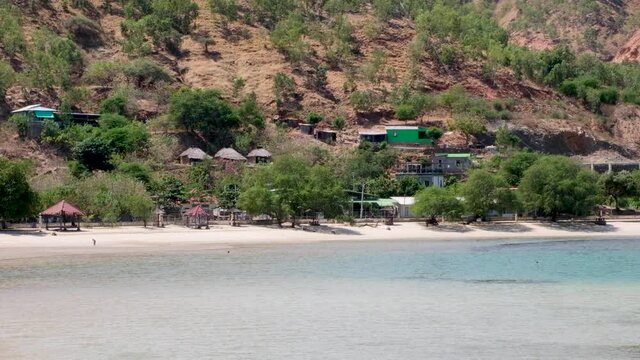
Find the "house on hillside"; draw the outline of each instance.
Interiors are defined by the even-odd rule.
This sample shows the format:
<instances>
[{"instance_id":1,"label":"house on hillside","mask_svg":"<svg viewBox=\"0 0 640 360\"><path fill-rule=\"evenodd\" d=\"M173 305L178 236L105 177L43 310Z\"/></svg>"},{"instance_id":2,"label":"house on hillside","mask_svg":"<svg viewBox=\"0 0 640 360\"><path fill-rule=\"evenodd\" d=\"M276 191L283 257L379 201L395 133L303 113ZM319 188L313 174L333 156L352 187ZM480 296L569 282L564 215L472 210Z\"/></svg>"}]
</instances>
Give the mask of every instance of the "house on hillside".
<instances>
[{"instance_id":1,"label":"house on hillside","mask_svg":"<svg viewBox=\"0 0 640 360\"><path fill-rule=\"evenodd\" d=\"M212 158L202 150L199 148L190 147L179 155L178 159L181 164L192 164L197 163L202 161L206 159Z\"/></svg>"},{"instance_id":2,"label":"house on hillside","mask_svg":"<svg viewBox=\"0 0 640 360\"><path fill-rule=\"evenodd\" d=\"M319 140L324 142L327 143L335 143L337 140L337 133L336 131L328 130L317 130L314 136Z\"/></svg>"},{"instance_id":3,"label":"house on hillside","mask_svg":"<svg viewBox=\"0 0 640 360\"><path fill-rule=\"evenodd\" d=\"M66 119L74 123L97 125L100 114L70 113L59 113L56 109L45 107L40 104L34 104L12 111L13 115L23 114L28 118L27 127L25 135L29 138L39 138L42 132L43 124L45 120L54 121L60 125L62 125Z\"/></svg>"},{"instance_id":4,"label":"house on hillside","mask_svg":"<svg viewBox=\"0 0 640 360\"><path fill-rule=\"evenodd\" d=\"M254 164L263 164L268 163L272 161L272 154L264 148L258 147L258 148L251 151L247 156L249 163Z\"/></svg>"},{"instance_id":5,"label":"house on hillside","mask_svg":"<svg viewBox=\"0 0 640 360\"><path fill-rule=\"evenodd\" d=\"M359 132L359 138L361 142L380 143L387 141L387 134L386 130L364 129Z\"/></svg>"},{"instance_id":6,"label":"house on hillside","mask_svg":"<svg viewBox=\"0 0 640 360\"><path fill-rule=\"evenodd\" d=\"M454 174L465 173L472 166L471 156L473 156L469 153L437 153L433 156L432 163L432 170L436 172L440 172L446 174Z\"/></svg>"},{"instance_id":7,"label":"house on hillside","mask_svg":"<svg viewBox=\"0 0 640 360\"><path fill-rule=\"evenodd\" d=\"M388 126L385 128L386 132L386 140L389 145L419 145L423 146L432 144L435 140L429 135L427 128L416 126Z\"/></svg>"}]
</instances>

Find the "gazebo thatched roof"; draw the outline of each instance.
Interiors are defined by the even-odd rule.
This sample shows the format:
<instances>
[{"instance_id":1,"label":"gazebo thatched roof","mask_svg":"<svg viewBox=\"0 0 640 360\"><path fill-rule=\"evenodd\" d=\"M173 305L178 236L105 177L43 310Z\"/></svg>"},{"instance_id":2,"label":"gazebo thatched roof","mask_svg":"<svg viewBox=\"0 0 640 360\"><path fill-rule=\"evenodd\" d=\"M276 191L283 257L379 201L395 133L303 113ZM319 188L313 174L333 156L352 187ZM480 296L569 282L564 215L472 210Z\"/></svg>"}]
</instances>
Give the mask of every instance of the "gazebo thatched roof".
<instances>
[{"instance_id":1,"label":"gazebo thatched roof","mask_svg":"<svg viewBox=\"0 0 640 360\"><path fill-rule=\"evenodd\" d=\"M185 215L190 217L201 216L208 216L208 213L199 205L198 205L194 207L185 212Z\"/></svg>"},{"instance_id":2,"label":"gazebo thatched roof","mask_svg":"<svg viewBox=\"0 0 640 360\"><path fill-rule=\"evenodd\" d=\"M214 157L217 158L226 160L239 161L246 161L247 159L235 150L231 148L223 148L216 153Z\"/></svg>"},{"instance_id":3,"label":"gazebo thatched roof","mask_svg":"<svg viewBox=\"0 0 640 360\"><path fill-rule=\"evenodd\" d=\"M268 151L267 150L262 148L258 148L250 152L247 156L249 158L254 157L271 158L272 156L272 154Z\"/></svg>"},{"instance_id":4,"label":"gazebo thatched roof","mask_svg":"<svg viewBox=\"0 0 640 360\"><path fill-rule=\"evenodd\" d=\"M206 154L202 149L190 147L179 155L179 157L183 157L185 156L193 160L203 160L207 158L210 158L210 156Z\"/></svg>"},{"instance_id":5,"label":"gazebo thatched roof","mask_svg":"<svg viewBox=\"0 0 640 360\"><path fill-rule=\"evenodd\" d=\"M81 210L63 200L42 212L41 215L48 216L73 215L85 216L85 215Z\"/></svg>"}]
</instances>

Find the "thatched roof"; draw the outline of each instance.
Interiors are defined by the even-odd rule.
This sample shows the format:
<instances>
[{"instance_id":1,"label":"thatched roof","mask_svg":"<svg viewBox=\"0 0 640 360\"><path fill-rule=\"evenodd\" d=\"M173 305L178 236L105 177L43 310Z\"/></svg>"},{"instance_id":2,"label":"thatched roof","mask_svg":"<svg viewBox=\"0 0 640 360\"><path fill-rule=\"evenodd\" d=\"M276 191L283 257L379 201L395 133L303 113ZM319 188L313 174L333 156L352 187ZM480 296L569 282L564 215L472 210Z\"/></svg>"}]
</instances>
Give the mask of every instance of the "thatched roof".
<instances>
[{"instance_id":1,"label":"thatched roof","mask_svg":"<svg viewBox=\"0 0 640 360\"><path fill-rule=\"evenodd\" d=\"M272 154L268 151L267 150L262 148L258 148L250 152L247 156L249 158L254 157L271 158L272 156Z\"/></svg>"},{"instance_id":2,"label":"thatched roof","mask_svg":"<svg viewBox=\"0 0 640 360\"><path fill-rule=\"evenodd\" d=\"M194 147L190 148L189 148L180 154L179 157L188 157L188 159L195 160L203 160L211 157L208 155L202 150L198 148L192 148Z\"/></svg>"},{"instance_id":3,"label":"thatched roof","mask_svg":"<svg viewBox=\"0 0 640 360\"><path fill-rule=\"evenodd\" d=\"M246 161L247 159L235 150L231 148L224 148L220 150L213 156L216 158L227 160L240 161Z\"/></svg>"},{"instance_id":4,"label":"thatched roof","mask_svg":"<svg viewBox=\"0 0 640 360\"><path fill-rule=\"evenodd\" d=\"M79 215L81 216L86 215L80 210L63 200L42 212L41 215L49 216L72 215Z\"/></svg>"}]
</instances>

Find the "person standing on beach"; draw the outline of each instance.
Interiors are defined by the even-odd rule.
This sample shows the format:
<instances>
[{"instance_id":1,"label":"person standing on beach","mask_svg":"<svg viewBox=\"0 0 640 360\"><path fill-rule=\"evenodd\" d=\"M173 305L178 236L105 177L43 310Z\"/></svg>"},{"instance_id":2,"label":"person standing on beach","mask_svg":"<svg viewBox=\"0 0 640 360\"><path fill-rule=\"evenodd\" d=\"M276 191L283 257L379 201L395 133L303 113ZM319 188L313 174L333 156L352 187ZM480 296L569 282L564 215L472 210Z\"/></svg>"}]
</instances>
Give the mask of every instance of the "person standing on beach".
<instances>
[{"instance_id":1,"label":"person standing on beach","mask_svg":"<svg viewBox=\"0 0 640 360\"><path fill-rule=\"evenodd\" d=\"M92 238L93 244L93 246L96 246L96 240Z\"/></svg>"}]
</instances>

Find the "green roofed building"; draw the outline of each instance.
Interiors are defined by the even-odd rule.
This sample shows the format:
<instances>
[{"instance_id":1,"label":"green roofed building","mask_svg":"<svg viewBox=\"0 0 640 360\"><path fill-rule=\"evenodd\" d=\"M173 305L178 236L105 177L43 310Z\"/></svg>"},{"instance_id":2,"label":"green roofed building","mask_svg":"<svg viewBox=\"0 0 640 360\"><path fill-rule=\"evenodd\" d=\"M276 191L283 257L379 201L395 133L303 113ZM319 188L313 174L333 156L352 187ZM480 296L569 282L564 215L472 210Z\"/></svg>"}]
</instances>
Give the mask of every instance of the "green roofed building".
<instances>
[{"instance_id":1,"label":"green roofed building","mask_svg":"<svg viewBox=\"0 0 640 360\"><path fill-rule=\"evenodd\" d=\"M392 145L395 144L418 144L425 145L432 144L434 140L430 137L428 132L426 128L415 126L386 126L387 142Z\"/></svg>"},{"instance_id":2,"label":"green roofed building","mask_svg":"<svg viewBox=\"0 0 640 360\"><path fill-rule=\"evenodd\" d=\"M51 108L44 107L38 104L28 106L12 111L12 114L25 114L33 120L40 120L42 121L48 119L54 120L55 116L56 110Z\"/></svg>"}]
</instances>

